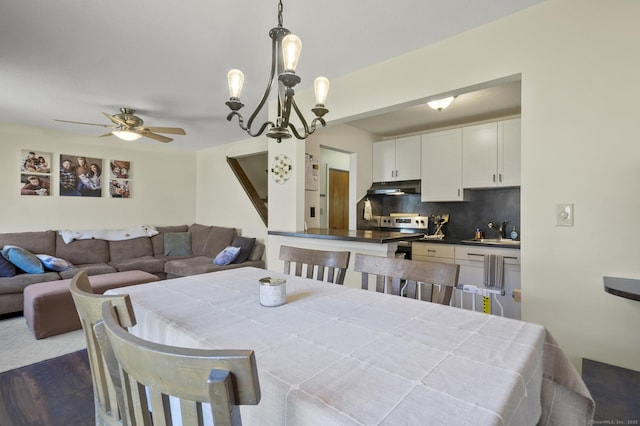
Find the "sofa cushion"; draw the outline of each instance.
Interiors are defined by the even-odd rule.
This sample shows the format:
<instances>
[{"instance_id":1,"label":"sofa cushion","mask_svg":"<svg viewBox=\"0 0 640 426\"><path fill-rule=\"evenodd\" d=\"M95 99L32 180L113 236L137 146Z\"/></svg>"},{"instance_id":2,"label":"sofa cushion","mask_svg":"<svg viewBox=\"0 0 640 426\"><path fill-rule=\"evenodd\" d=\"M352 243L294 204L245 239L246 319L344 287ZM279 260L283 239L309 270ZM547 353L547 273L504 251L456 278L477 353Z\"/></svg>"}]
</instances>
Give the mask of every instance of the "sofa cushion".
<instances>
[{"instance_id":1,"label":"sofa cushion","mask_svg":"<svg viewBox=\"0 0 640 426\"><path fill-rule=\"evenodd\" d=\"M110 260L109 264L117 263L121 261L126 260L153 255L153 251L150 237L140 237L121 241L108 241Z\"/></svg>"},{"instance_id":2,"label":"sofa cushion","mask_svg":"<svg viewBox=\"0 0 640 426\"><path fill-rule=\"evenodd\" d=\"M212 226L205 244L204 255L209 257L214 258L226 247L230 246L237 233L235 228Z\"/></svg>"},{"instance_id":3,"label":"sofa cushion","mask_svg":"<svg viewBox=\"0 0 640 426\"><path fill-rule=\"evenodd\" d=\"M188 232L189 228L188 225L180 225L178 226L160 226L156 227L159 233L158 235L154 235L151 239L153 251L154 256L160 256L164 255L164 233Z\"/></svg>"},{"instance_id":4,"label":"sofa cushion","mask_svg":"<svg viewBox=\"0 0 640 426\"><path fill-rule=\"evenodd\" d=\"M116 262L110 262L110 265L117 269L119 271L126 271L139 270L151 273L164 273L164 264L165 262L152 256L144 256L130 259L126 259Z\"/></svg>"},{"instance_id":5,"label":"sofa cushion","mask_svg":"<svg viewBox=\"0 0 640 426\"><path fill-rule=\"evenodd\" d=\"M265 249L265 245L259 241L256 241L252 250L249 256L248 261L261 261L262 258L264 254Z\"/></svg>"},{"instance_id":6,"label":"sofa cushion","mask_svg":"<svg viewBox=\"0 0 640 426\"><path fill-rule=\"evenodd\" d=\"M191 234L192 247L192 251L193 255L197 256L201 256L205 255L205 246L211 230L213 226L207 226L199 224L193 224L189 226L189 231ZM225 245L216 252L211 257L215 256Z\"/></svg>"},{"instance_id":7,"label":"sofa cushion","mask_svg":"<svg viewBox=\"0 0 640 426\"><path fill-rule=\"evenodd\" d=\"M0 277L12 277L16 275L16 270L14 265L10 262L0 255Z\"/></svg>"},{"instance_id":8,"label":"sofa cushion","mask_svg":"<svg viewBox=\"0 0 640 426\"><path fill-rule=\"evenodd\" d=\"M0 278L0 295L5 295L13 293L19 293L21 297L25 286L32 284L43 282L56 281L60 280L60 275L56 272L46 272L43 274L18 274L13 277Z\"/></svg>"},{"instance_id":9,"label":"sofa cushion","mask_svg":"<svg viewBox=\"0 0 640 426\"><path fill-rule=\"evenodd\" d=\"M251 238L239 236L236 236L232 242L232 246L241 248L238 255L232 263L240 263L244 262L248 259L251 252L255 244L256 238Z\"/></svg>"},{"instance_id":10,"label":"sofa cushion","mask_svg":"<svg viewBox=\"0 0 640 426\"><path fill-rule=\"evenodd\" d=\"M236 258L242 248L238 247L229 246L225 248L214 258L213 263L220 266L224 266L229 264L233 262Z\"/></svg>"},{"instance_id":11,"label":"sofa cushion","mask_svg":"<svg viewBox=\"0 0 640 426\"><path fill-rule=\"evenodd\" d=\"M30 274L40 274L44 273L44 267L38 258L32 253L21 247L9 245L5 245L1 252L2 256L20 270Z\"/></svg>"},{"instance_id":12,"label":"sofa cushion","mask_svg":"<svg viewBox=\"0 0 640 426\"><path fill-rule=\"evenodd\" d=\"M62 279L67 279L71 278L75 275L81 270L86 271L89 276L105 274L119 272L116 268L105 263L97 263L93 264L76 264L74 269L70 269L65 271L58 272L58 273Z\"/></svg>"},{"instance_id":13,"label":"sofa cushion","mask_svg":"<svg viewBox=\"0 0 640 426\"><path fill-rule=\"evenodd\" d=\"M75 240L70 243L66 244L59 234L56 238L56 243L55 256L66 260L75 265L101 263L107 263L109 260L109 252L108 241L99 239L81 240ZM38 253L46 253L39 250Z\"/></svg>"},{"instance_id":14,"label":"sofa cushion","mask_svg":"<svg viewBox=\"0 0 640 426\"><path fill-rule=\"evenodd\" d=\"M191 234L188 232L172 232L164 234L164 256L189 256L192 254L191 243Z\"/></svg>"},{"instance_id":15,"label":"sofa cushion","mask_svg":"<svg viewBox=\"0 0 640 426\"><path fill-rule=\"evenodd\" d=\"M231 264L223 266L214 265L212 257L200 256L184 259L172 260L165 263L165 271L168 276L188 276L223 270L243 267L247 264ZM262 267L265 265L256 263L256 264L250 266Z\"/></svg>"},{"instance_id":16,"label":"sofa cushion","mask_svg":"<svg viewBox=\"0 0 640 426\"><path fill-rule=\"evenodd\" d=\"M0 248L6 245L12 245L21 247L33 253L39 253L55 255L56 245L56 232L51 230L47 231L33 232L0 233Z\"/></svg>"},{"instance_id":17,"label":"sofa cushion","mask_svg":"<svg viewBox=\"0 0 640 426\"><path fill-rule=\"evenodd\" d=\"M66 260L45 254L36 254L36 256L40 261L44 267L48 270L59 272L74 268L74 265L67 261Z\"/></svg>"}]
</instances>

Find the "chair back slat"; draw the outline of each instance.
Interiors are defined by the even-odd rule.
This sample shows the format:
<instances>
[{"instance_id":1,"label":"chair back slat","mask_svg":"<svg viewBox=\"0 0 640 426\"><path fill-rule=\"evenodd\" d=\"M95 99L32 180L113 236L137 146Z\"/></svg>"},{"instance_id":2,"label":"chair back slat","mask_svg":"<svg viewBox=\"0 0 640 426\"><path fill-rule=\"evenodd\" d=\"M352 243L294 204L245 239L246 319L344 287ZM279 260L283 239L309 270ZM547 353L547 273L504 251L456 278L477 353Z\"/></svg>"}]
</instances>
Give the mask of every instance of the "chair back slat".
<instances>
[{"instance_id":1,"label":"chair back slat","mask_svg":"<svg viewBox=\"0 0 640 426\"><path fill-rule=\"evenodd\" d=\"M145 425L151 409L154 425L175 423L175 416L180 416L185 426L198 425L204 414L202 402L210 403L210 413L216 425L240 425L239 405L256 405L261 399L254 350L206 350L176 347L149 342L132 335L120 326L115 311L110 303L104 303L102 316L103 320L94 326L103 351L113 353L117 362L117 369L109 368L110 376L123 376L123 386L129 418L141 419L139 424ZM181 414L171 411L168 396L191 402L180 405L185 412ZM230 374L230 379L221 382L216 379L221 372ZM150 407L146 407L145 387L149 393ZM217 402L225 399L229 402L220 406Z\"/></svg>"},{"instance_id":2,"label":"chair back slat","mask_svg":"<svg viewBox=\"0 0 640 426\"><path fill-rule=\"evenodd\" d=\"M343 284L348 266L350 257L350 251L328 251L309 249L288 246L282 245L280 249L279 259L284 261L284 273L291 274L291 264L295 263L294 275L339 284ZM303 276L303 268L305 272Z\"/></svg>"},{"instance_id":3,"label":"chair back slat","mask_svg":"<svg viewBox=\"0 0 640 426\"><path fill-rule=\"evenodd\" d=\"M102 304L106 301L110 301L114 306L119 319L124 326L129 327L133 326L136 322L131 303L128 295L110 295L94 294L86 271L80 271L72 279L70 283L70 291L85 335L94 391L96 418L97 424L118 425L123 424L122 411L123 402L120 382L114 383L108 373L105 359L98 342L93 325L102 319Z\"/></svg>"},{"instance_id":4,"label":"chair back slat","mask_svg":"<svg viewBox=\"0 0 640 426\"><path fill-rule=\"evenodd\" d=\"M427 262L395 258L388 258L357 253L355 257L354 270L362 273L361 285L364 290L369 288L369 274L376 276L376 291L390 293L392 288L404 283L409 290L409 296L415 294L416 298L446 305L450 304L453 288L458 284L459 272L459 265L437 262Z\"/></svg>"}]
</instances>

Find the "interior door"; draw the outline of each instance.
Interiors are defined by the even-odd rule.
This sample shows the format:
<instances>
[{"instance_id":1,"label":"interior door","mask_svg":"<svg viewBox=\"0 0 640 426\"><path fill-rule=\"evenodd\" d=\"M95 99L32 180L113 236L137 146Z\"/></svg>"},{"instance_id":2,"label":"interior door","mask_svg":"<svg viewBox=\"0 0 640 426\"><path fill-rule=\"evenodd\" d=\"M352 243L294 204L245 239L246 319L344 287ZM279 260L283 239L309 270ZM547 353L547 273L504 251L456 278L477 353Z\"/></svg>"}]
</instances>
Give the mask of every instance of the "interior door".
<instances>
[{"instance_id":1,"label":"interior door","mask_svg":"<svg viewBox=\"0 0 640 426\"><path fill-rule=\"evenodd\" d=\"M349 229L349 171L329 168L328 209L328 223L330 229Z\"/></svg>"}]
</instances>

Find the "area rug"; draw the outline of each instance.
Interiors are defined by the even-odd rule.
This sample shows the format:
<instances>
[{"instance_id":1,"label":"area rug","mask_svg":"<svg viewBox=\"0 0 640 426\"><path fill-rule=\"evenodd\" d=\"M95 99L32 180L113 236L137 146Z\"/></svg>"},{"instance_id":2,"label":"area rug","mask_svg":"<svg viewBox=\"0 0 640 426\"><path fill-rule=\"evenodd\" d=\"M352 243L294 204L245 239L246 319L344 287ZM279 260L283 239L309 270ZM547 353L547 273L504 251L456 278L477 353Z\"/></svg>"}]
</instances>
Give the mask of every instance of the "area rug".
<instances>
[{"instance_id":1,"label":"area rug","mask_svg":"<svg viewBox=\"0 0 640 426\"><path fill-rule=\"evenodd\" d=\"M62 426L76 425L81 426L95 424L94 401L90 369L86 349L78 351L40 362L0 373L0 425L7 426L41 425Z\"/></svg>"}]
</instances>

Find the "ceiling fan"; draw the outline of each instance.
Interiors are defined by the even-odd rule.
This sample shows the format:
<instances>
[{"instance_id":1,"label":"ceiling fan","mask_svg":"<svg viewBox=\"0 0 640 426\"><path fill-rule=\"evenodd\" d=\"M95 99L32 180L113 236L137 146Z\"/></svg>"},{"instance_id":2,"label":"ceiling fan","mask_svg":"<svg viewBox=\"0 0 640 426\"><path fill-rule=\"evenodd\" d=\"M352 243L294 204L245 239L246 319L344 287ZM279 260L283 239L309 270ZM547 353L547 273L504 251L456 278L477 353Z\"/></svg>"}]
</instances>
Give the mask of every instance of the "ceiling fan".
<instances>
[{"instance_id":1,"label":"ceiling fan","mask_svg":"<svg viewBox=\"0 0 640 426\"><path fill-rule=\"evenodd\" d=\"M113 135L123 140L130 141L137 140L144 136L165 143L173 141L173 139L157 133L164 133L180 135L186 135L185 130L181 128L169 127L150 127L144 126L143 120L134 114L136 110L129 108L120 108L121 113L113 115L102 112L114 124L101 124L62 120L57 119L54 121L77 124L92 125L115 129L105 134L101 135L101 137Z\"/></svg>"}]
</instances>

